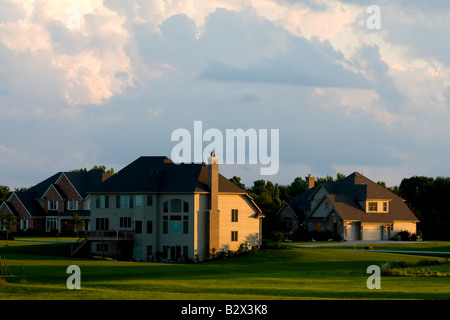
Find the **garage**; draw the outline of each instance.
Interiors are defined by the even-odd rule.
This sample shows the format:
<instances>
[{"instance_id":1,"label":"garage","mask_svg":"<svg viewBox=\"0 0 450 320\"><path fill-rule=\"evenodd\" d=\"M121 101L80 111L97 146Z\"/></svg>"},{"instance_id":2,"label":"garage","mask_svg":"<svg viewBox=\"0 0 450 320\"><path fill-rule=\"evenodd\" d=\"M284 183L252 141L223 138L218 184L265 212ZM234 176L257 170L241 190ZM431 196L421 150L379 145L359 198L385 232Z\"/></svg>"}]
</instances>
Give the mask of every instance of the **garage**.
<instances>
[{"instance_id":1,"label":"garage","mask_svg":"<svg viewBox=\"0 0 450 320\"><path fill-rule=\"evenodd\" d=\"M359 228L359 223L355 222L353 223L351 223L347 224L346 231L346 240L349 241L359 240L359 232L360 226Z\"/></svg>"},{"instance_id":2,"label":"garage","mask_svg":"<svg viewBox=\"0 0 450 320\"><path fill-rule=\"evenodd\" d=\"M383 238L383 230L382 226L364 226L362 234L362 240L382 240Z\"/></svg>"}]
</instances>

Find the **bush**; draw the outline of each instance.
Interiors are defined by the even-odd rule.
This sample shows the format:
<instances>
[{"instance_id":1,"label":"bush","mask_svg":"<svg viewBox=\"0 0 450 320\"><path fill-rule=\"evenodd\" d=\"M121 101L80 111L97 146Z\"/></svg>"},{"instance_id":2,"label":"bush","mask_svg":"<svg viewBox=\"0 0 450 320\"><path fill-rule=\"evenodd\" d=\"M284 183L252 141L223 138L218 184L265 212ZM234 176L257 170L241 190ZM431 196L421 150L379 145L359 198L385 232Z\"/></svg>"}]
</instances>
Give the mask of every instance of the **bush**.
<instances>
[{"instance_id":1,"label":"bush","mask_svg":"<svg viewBox=\"0 0 450 320\"><path fill-rule=\"evenodd\" d=\"M283 232L281 231L275 231L271 234L274 247L278 249L283 241L285 237Z\"/></svg>"},{"instance_id":2,"label":"bush","mask_svg":"<svg viewBox=\"0 0 450 320\"><path fill-rule=\"evenodd\" d=\"M313 239L317 241L329 241L327 240L332 239L334 240L335 238L340 240L342 239L338 236L335 237L333 236L331 231L327 230L326 230L319 232L315 230L309 234L311 240Z\"/></svg>"}]
</instances>

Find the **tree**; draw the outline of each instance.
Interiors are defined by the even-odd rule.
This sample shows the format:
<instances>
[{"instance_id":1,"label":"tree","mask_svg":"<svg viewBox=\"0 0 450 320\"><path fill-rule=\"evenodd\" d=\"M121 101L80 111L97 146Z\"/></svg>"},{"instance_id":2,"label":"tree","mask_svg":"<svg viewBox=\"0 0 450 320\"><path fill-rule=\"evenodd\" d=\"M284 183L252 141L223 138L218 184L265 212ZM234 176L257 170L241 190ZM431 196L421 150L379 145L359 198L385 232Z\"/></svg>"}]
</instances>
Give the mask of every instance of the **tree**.
<instances>
[{"instance_id":1,"label":"tree","mask_svg":"<svg viewBox=\"0 0 450 320\"><path fill-rule=\"evenodd\" d=\"M84 225L84 221L79 217L78 213L74 213L73 217L69 221L69 227L73 233L73 231L75 231L78 238L78 232L81 231L81 230Z\"/></svg>"},{"instance_id":2,"label":"tree","mask_svg":"<svg viewBox=\"0 0 450 320\"><path fill-rule=\"evenodd\" d=\"M236 176L233 176L229 181L233 182L235 184L239 187L244 190L246 190L245 183L244 185L241 181L241 178Z\"/></svg>"},{"instance_id":3,"label":"tree","mask_svg":"<svg viewBox=\"0 0 450 320\"><path fill-rule=\"evenodd\" d=\"M450 178L446 177L441 177L433 178L422 176L415 176L405 179L403 179L398 189L399 196L405 199L406 203L420 221L417 228L422 231L424 239L443 240L450 240L450 235L448 231L450 227L450 214L448 214L448 200L450 197Z\"/></svg>"},{"instance_id":4,"label":"tree","mask_svg":"<svg viewBox=\"0 0 450 320\"><path fill-rule=\"evenodd\" d=\"M5 230L6 236L6 246L8 246L8 242L9 234L12 232L16 231L17 222L15 217L14 214L10 213L11 214L1 215L0 218L0 228Z\"/></svg>"},{"instance_id":5,"label":"tree","mask_svg":"<svg viewBox=\"0 0 450 320\"><path fill-rule=\"evenodd\" d=\"M111 174L109 175L114 175L114 170L115 169L111 168L108 170L106 170L106 166L104 165L95 165L95 166L90 169L93 170L103 170L101 171ZM85 168L79 168L81 169L76 169L70 171L72 172L85 172L89 171Z\"/></svg>"},{"instance_id":6,"label":"tree","mask_svg":"<svg viewBox=\"0 0 450 320\"><path fill-rule=\"evenodd\" d=\"M7 186L0 185L0 204L8 199L11 193L10 190L11 189Z\"/></svg>"}]
</instances>

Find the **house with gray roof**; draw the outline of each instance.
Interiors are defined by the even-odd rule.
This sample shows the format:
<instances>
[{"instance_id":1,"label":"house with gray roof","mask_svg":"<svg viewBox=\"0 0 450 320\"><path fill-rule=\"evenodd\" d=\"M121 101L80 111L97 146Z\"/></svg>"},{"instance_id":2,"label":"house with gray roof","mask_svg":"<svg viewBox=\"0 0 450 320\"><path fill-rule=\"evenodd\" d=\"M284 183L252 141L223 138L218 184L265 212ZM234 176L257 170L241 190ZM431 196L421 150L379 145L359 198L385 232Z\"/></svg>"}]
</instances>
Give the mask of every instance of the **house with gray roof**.
<instances>
[{"instance_id":1,"label":"house with gray roof","mask_svg":"<svg viewBox=\"0 0 450 320\"><path fill-rule=\"evenodd\" d=\"M115 259L132 259L142 261L177 261L199 257L202 261L214 254L224 254L238 250L241 245L250 248L261 246L261 230L263 214L250 196L244 191L219 173L217 156L212 154L208 165L204 163L188 163L176 164L166 157L144 156L135 160L89 193L93 200L91 211L91 228L85 239L80 240L79 245L73 249L74 254L81 248L86 248L90 256L109 257Z\"/></svg>"},{"instance_id":2,"label":"house with gray roof","mask_svg":"<svg viewBox=\"0 0 450 320\"><path fill-rule=\"evenodd\" d=\"M0 205L0 215L13 213L18 221L18 231L25 231L62 233L74 231L68 229L70 225L70 221L76 213L84 222L84 229L88 231L90 222L90 207L91 201L87 192L111 176L101 170L88 170L90 171L67 172L59 172L30 188L25 191L19 191L13 192L7 200Z\"/></svg>"},{"instance_id":3,"label":"house with gray roof","mask_svg":"<svg viewBox=\"0 0 450 320\"><path fill-rule=\"evenodd\" d=\"M355 172L340 181L326 182L316 186L311 185L307 190L284 205L277 214L278 219L285 227L287 231L296 232L301 228L307 232L326 232L331 235L345 240L388 240L395 236L402 231L407 231L414 235L417 231L416 226L419 221L401 198L388 190L359 173ZM314 177L307 177L310 182Z\"/></svg>"}]
</instances>

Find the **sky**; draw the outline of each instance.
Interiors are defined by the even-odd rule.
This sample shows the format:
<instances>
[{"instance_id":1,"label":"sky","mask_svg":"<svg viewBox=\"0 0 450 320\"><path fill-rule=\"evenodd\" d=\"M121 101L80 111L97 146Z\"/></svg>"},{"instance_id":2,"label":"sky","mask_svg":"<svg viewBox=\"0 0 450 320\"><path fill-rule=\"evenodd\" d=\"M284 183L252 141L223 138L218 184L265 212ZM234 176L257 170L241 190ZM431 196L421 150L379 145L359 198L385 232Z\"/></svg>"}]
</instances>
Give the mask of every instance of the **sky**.
<instances>
[{"instance_id":1,"label":"sky","mask_svg":"<svg viewBox=\"0 0 450 320\"><path fill-rule=\"evenodd\" d=\"M423 1L221 0L129 0L1 0L0 5L0 184L15 188L32 186L57 172L103 165L117 171L141 156L170 156L178 142L170 138L176 129L185 129L194 136L194 121L201 122L203 130L213 129L224 134L229 129L279 130L279 141L271 151L278 154L279 164L277 174L261 175L262 162L220 164L220 171L225 177L239 176L247 186L260 179L288 185L297 177L360 173L375 181L385 181L388 186L399 185L402 179L417 175L450 177L450 0Z\"/></svg>"}]
</instances>

